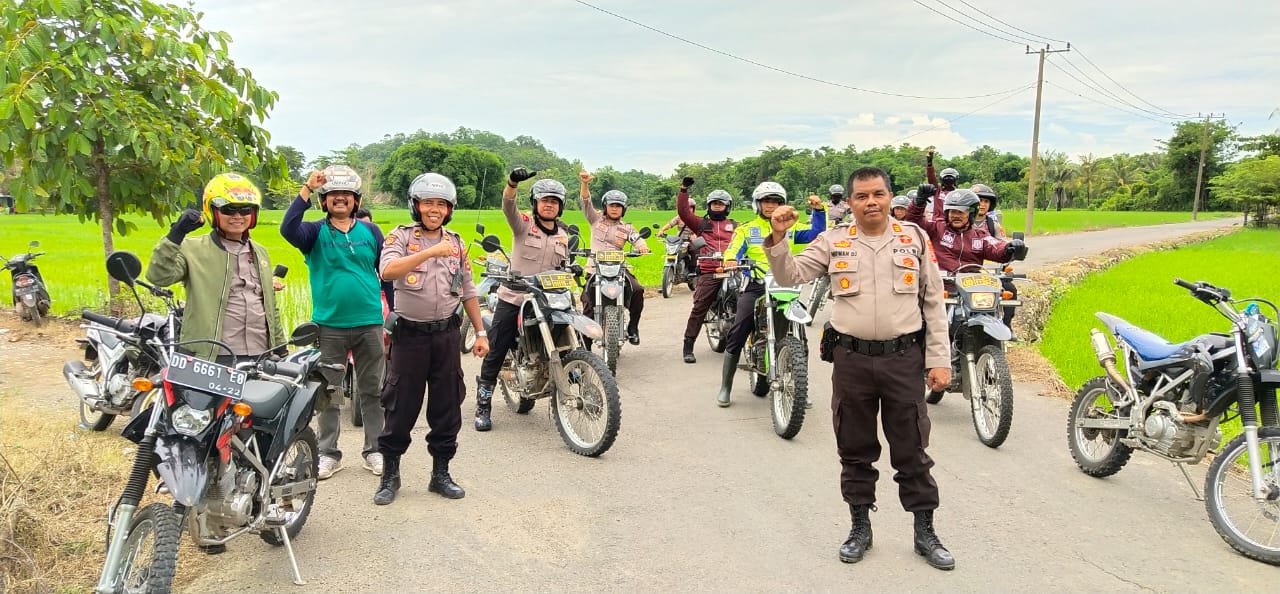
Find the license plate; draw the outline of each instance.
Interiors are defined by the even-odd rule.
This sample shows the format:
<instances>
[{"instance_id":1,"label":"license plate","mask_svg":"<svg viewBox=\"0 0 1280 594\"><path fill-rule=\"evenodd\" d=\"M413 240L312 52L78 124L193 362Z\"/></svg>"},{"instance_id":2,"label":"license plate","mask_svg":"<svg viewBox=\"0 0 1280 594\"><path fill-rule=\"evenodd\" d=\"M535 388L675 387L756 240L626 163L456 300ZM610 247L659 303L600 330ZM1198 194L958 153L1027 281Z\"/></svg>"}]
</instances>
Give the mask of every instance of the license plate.
<instances>
[{"instance_id":1,"label":"license plate","mask_svg":"<svg viewBox=\"0 0 1280 594\"><path fill-rule=\"evenodd\" d=\"M175 354L171 356L167 370L166 381L205 392L213 393L233 398L237 398L241 396L246 378L246 374L233 368L182 354Z\"/></svg>"},{"instance_id":2,"label":"license plate","mask_svg":"<svg viewBox=\"0 0 1280 594\"><path fill-rule=\"evenodd\" d=\"M595 254L596 261L600 263L616 263L625 261L625 253L621 251L602 251Z\"/></svg>"},{"instance_id":3,"label":"license plate","mask_svg":"<svg viewBox=\"0 0 1280 594\"><path fill-rule=\"evenodd\" d=\"M554 290L571 289L573 282L573 277L570 273L556 272L550 272L536 275L540 287L545 290Z\"/></svg>"},{"instance_id":4,"label":"license plate","mask_svg":"<svg viewBox=\"0 0 1280 594\"><path fill-rule=\"evenodd\" d=\"M967 288L977 286L1001 287L999 280L992 276L980 275L960 278L960 286L963 288Z\"/></svg>"},{"instance_id":5,"label":"license plate","mask_svg":"<svg viewBox=\"0 0 1280 594\"><path fill-rule=\"evenodd\" d=\"M714 273L713 278L718 279L722 279L730 277L733 274L729 272L721 272L717 273Z\"/></svg>"}]
</instances>

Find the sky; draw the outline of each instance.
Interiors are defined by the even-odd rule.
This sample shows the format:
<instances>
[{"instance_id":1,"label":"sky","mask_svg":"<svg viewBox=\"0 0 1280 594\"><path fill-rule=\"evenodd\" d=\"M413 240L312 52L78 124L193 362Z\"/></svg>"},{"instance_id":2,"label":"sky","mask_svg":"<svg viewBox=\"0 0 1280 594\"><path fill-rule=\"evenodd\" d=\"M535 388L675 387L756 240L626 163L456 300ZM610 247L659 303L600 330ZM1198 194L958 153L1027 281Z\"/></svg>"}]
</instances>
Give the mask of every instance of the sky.
<instances>
[{"instance_id":1,"label":"sky","mask_svg":"<svg viewBox=\"0 0 1280 594\"><path fill-rule=\"evenodd\" d=\"M1072 155L1154 151L1174 130L1170 115L1222 114L1246 136L1280 129L1280 60L1280 1L1234 0L1213 5L1185 0L1078 0L1053 4L1010 0L707 1L535 0L402 1L396 0L194 0L205 27L230 33L232 59L281 96L265 125L275 144L295 146L310 159L353 143L366 144L396 133L450 131L462 127L535 137L563 157L582 160L585 166L670 174L679 163L747 157L767 146L866 148L903 142L936 148L942 156L966 153L985 144L1026 156L1031 151L1037 59L1025 46L1069 42L1074 51L1049 55L1045 67L1039 147ZM854 90L849 87L920 97L910 98Z\"/></svg>"}]
</instances>

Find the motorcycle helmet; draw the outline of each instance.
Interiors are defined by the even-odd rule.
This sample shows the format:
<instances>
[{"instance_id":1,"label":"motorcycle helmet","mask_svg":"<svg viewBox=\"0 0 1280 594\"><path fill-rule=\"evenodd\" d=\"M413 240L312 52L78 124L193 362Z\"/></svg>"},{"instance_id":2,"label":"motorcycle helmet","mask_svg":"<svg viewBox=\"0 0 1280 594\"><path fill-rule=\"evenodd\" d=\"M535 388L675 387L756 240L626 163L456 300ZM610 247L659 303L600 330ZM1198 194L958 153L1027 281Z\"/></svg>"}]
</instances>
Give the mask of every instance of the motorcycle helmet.
<instances>
[{"instance_id":1,"label":"motorcycle helmet","mask_svg":"<svg viewBox=\"0 0 1280 594\"><path fill-rule=\"evenodd\" d=\"M727 210L731 209L733 201L731 196L727 191L720 189L712 191L706 198L708 210L712 202L718 202L724 204Z\"/></svg>"},{"instance_id":2,"label":"motorcycle helmet","mask_svg":"<svg viewBox=\"0 0 1280 594\"><path fill-rule=\"evenodd\" d=\"M971 190L963 189L957 189L948 193L944 201L944 205L943 209L944 213L951 210L963 211L968 213L968 224L972 225L977 215L980 201L978 195Z\"/></svg>"},{"instance_id":3,"label":"motorcycle helmet","mask_svg":"<svg viewBox=\"0 0 1280 594\"><path fill-rule=\"evenodd\" d=\"M326 178L326 182L317 190L320 200L321 210L327 212L327 208L324 203L325 198L328 193L336 191L348 191L353 193L356 205L352 208L353 212L358 206L362 196L362 180L356 171L347 165L331 165L322 171Z\"/></svg>"},{"instance_id":4,"label":"motorcycle helmet","mask_svg":"<svg viewBox=\"0 0 1280 594\"><path fill-rule=\"evenodd\" d=\"M449 205L448 213L444 218L442 225L447 225L451 220L453 212L457 205L457 194L455 184L447 177L437 173L430 172L419 175L412 181L408 192L409 196L408 203L412 220L416 223L423 223L418 207L419 201L432 198L445 200Z\"/></svg>"},{"instance_id":5,"label":"motorcycle helmet","mask_svg":"<svg viewBox=\"0 0 1280 594\"><path fill-rule=\"evenodd\" d=\"M905 196L910 202L914 202L918 195L918 189L909 190Z\"/></svg>"},{"instance_id":6,"label":"motorcycle helmet","mask_svg":"<svg viewBox=\"0 0 1280 594\"><path fill-rule=\"evenodd\" d=\"M945 168L940 172L939 177L943 185L948 184L948 179L950 180L949 184L954 185L958 179L958 171L953 168Z\"/></svg>"},{"instance_id":7,"label":"motorcycle helmet","mask_svg":"<svg viewBox=\"0 0 1280 594\"><path fill-rule=\"evenodd\" d=\"M537 200L547 197L554 197L559 203L559 209L556 216L558 218L562 215L564 208L566 190L563 184L554 179L545 178L537 181L530 187L531 206L534 216L537 217Z\"/></svg>"},{"instance_id":8,"label":"motorcycle helmet","mask_svg":"<svg viewBox=\"0 0 1280 594\"><path fill-rule=\"evenodd\" d=\"M759 203L761 199L768 197L778 198L785 205L787 197L785 188L776 182L770 181L766 181L760 183L754 190L752 194L752 205L754 213L760 216L761 212Z\"/></svg>"},{"instance_id":9,"label":"motorcycle helmet","mask_svg":"<svg viewBox=\"0 0 1280 594\"><path fill-rule=\"evenodd\" d=\"M990 203L988 211L994 211L998 206L998 196L994 190L985 184L975 184L969 189L973 192L981 199L988 199Z\"/></svg>"},{"instance_id":10,"label":"motorcycle helmet","mask_svg":"<svg viewBox=\"0 0 1280 594\"><path fill-rule=\"evenodd\" d=\"M250 217L249 229L256 227L258 215L262 200L261 192L248 178L236 173L223 173L214 177L206 184L203 194L203 214L206 220L210 221L215 229L219 229L219 209L225 206L252 206Z\"/></svg>"},{"instance_id":11,"label":"motorcycle helmet","mask_svg":"<svg viewBox=\"0 0 1280 594\"><path fill-rule=\"evenodd\" d=\"M834 198L837 203L843 198L845 192L843 187L840 184L830 185L828 192L829 195Z\"/></svg>"},{"instance_id":12,"label":"motorcycle helmet","mask_svg":"<svg viewBox=\"0 0 1280 594\"><path fill-rule=\"evenodd\" d=\"M602 203L605 208L612 204L616 204L622 206L622 216L626 215L628 198L625 193L619 190L611 190L602 195Z\"/></svg>"},{"instance_id":13,"label":"motorcycle helmet","mask_svg":"<svg viewBox=\"0 0 1280 594\"><path fill-rule=\"evenodd\" d=\"M898 195L893 198L890 205L891 209L899 207L904 207L909 208L911 200L908 196L902 195Z\"/></svg>"}]
</instances>

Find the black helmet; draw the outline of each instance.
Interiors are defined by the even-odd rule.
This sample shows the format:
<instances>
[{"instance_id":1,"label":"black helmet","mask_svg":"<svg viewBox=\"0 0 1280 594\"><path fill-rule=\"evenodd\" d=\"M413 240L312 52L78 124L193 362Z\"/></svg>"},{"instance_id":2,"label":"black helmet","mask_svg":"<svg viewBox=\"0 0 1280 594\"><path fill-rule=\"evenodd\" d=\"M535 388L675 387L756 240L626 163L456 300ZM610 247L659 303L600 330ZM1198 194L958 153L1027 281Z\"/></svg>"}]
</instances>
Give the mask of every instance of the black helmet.
<instances>
[{"instance_id":1,"label":"black helmet","mask_svg":"<svg viewBox=\"0 0 1280 594\"><path fill-rule=\"evenodd\" d=\"M981 199L988 199L990 202L989 210L996 210L999 201L998 196L992 188L984 184L975 184L969 189L973 192Z\"/></svg>"},{"instance_id":2,"label":"black helmet","mask_svg":"<svg viewBox=\"0 0 1280 594\"><path fill-rule=\"evenodd\" d=\"M971 190L963 189L957 189L948 193L944 201L943 211L957 210L969 212L968 222L971 226L977 215L980 202L978 195Z\"/></svg>"}]
</instances>

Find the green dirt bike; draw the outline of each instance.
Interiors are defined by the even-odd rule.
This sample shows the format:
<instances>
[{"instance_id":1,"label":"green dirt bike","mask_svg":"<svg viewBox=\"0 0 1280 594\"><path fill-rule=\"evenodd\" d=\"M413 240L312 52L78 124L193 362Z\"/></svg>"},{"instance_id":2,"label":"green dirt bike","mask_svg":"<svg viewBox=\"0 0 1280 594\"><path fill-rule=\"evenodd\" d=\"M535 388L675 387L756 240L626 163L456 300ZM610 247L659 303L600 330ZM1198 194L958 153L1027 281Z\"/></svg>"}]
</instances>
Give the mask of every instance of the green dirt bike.
<instances>
[{"instance_id":1,"label":"green dirt bike","mask_svg":"<svg viewBox=\"0 0 1280 594\"><path fill-rule=\"evenodd\" d=\"M748 337L743 349L743 362L739 367L752 373L752 393L759 397L770 396L772 422L776 434L785 439L791 439L800 432L808 400L807 387L807 373L808 353L805 328L811 319L803 303L799 298L801 291L799 287L785 287L777 284L772 274L750 260L744 260L737 266L723 268L724 272L719 274L748 272L754 280L762 281L765 286L764 294L757 300L754 309L755 329Z\"/></svg>"}]
</instances>

